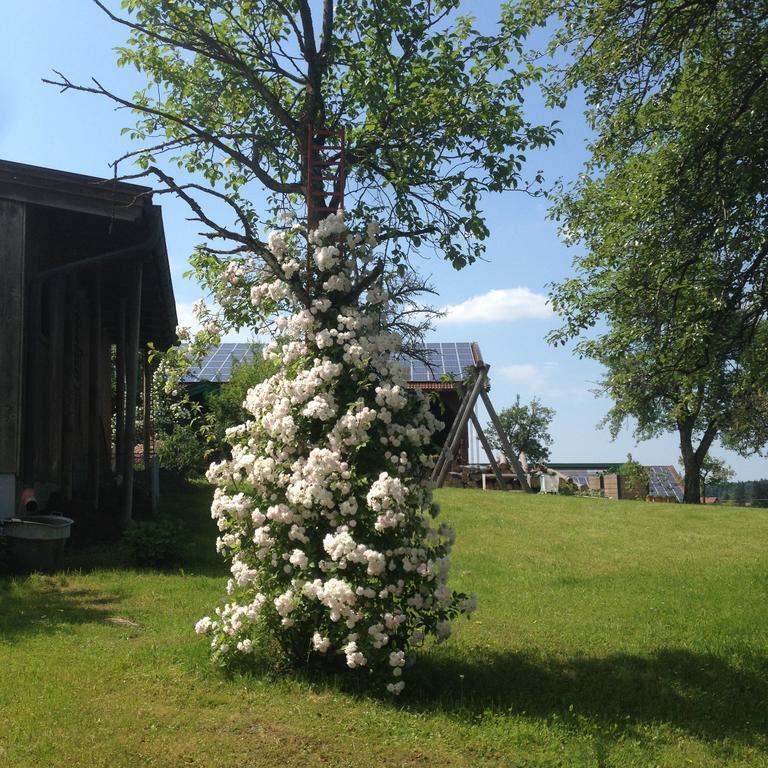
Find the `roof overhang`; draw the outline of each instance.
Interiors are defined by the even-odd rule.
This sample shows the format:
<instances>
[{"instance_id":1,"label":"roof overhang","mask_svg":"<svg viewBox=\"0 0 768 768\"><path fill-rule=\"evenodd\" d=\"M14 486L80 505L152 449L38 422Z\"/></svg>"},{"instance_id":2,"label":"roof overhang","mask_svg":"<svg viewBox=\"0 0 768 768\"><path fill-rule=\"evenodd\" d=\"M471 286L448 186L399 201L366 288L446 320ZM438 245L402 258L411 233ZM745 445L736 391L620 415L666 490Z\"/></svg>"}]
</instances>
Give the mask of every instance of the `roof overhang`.
<instances>
[{"instance_id":1,"label":"roof overhang","mask_svg":"<svg viewBox=\"0 0 768 768\"><path fill-rule=\"evenodd\" d=\"M151 341L162 349L174 343L177 317L162 217L161 207L152 203L152 190L148 187L8 161L0 160L0 199L13 200L47 211L60 222L64 216L69 222L93 222L93 226L85 229L95 232L92 245L62 256L63 261L55 271L66 272L71 270L84 271L108 264L113 282L117 285L122 280L123 268L133 260L144 264L143 281L142 342ZM76 225L70 224L70 234ZM115 251L123 251L118 257Z\"/></svg>"}]
</instances>

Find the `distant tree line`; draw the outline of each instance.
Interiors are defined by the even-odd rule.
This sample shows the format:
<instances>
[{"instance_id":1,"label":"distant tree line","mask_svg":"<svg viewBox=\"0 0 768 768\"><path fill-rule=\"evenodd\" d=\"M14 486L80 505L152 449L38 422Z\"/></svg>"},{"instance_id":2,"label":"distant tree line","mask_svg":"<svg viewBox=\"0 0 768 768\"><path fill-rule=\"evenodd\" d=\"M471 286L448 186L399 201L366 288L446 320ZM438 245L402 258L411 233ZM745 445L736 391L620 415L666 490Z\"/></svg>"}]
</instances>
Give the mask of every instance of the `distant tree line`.
<instances>
[{"instance_id":1,"label":"distant tree line","mask_svg":"<svg viewBox=\"0 0 768 768\"><path fill-rule=\"evenodd\" d=\"M707 496L717 496L722 502L729 502L741 506L748 506L768 508L768 478L750 481L729 482L723 485L708 488Z\"/></svg>"}]
</instances>

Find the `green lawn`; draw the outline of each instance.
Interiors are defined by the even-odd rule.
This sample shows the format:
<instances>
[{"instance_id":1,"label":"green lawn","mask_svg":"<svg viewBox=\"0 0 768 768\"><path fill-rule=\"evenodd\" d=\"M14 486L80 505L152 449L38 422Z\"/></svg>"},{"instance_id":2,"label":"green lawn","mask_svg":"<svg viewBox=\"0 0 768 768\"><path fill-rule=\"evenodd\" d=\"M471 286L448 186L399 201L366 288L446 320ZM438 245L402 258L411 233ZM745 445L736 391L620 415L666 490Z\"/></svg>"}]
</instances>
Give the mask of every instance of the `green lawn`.
<instances>
[{"instance_id":1,"label":"green lawn","mask_svg":"<svg viewBox=\"0 0 768 768\"><path fill-rule=\"evenodd\" d=\"M455 490L440 492L444 516L458 529L453 581L457 587L477 592L481 604L474 620L458 622L450 643L426 649L409 675L407 692L396 702L344 688L338 681L301 677L227 676L207 664L206 641L193 635L192 624L214 606L223 590L224 570L212 550L213 527L207 517L208 489L197 488L165 501L186 522L198 554L174 573L118 569L112 552L94 549L69 552L71 570L59 576L0 580L0 767L272 766L563 766L569 768L612 766L768 766L768 511L734 508L695 508L574 498L546 498Z\"/></svg>"}]
</instances>

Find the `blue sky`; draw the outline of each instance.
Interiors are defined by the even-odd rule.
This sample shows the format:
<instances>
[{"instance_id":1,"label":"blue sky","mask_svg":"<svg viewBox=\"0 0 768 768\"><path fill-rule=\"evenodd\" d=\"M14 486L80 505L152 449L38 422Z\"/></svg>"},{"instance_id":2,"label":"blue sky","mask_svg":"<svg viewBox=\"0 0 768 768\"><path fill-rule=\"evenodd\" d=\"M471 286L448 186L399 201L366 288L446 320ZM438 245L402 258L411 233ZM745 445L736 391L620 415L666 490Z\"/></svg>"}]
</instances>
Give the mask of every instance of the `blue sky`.
<instances>
[{"instance_id":1,"label":"blue sky","mask_svg":"<svg viewBox=\"0 0 768 768\"><path fill-rule=\"evenodd\" d=\"M524 400L536 395L557 412L553 425L553 461L620 461L629 451L644 464L676 463L680 452L674 434L636 445L628 429L613 443L607 431L596 426L610 405L590 393L601 372L596 363L576 359L568 349L547 347L543 336L558 323L545 304L548 283L568 276L573 255L559 241L555 224L546 219L546 202L518 193L506 193L485 199L483 207L491 233L485 260L459 272L435 259L423 262L440 294L436 303L450 312L430 336L431 341L477 341L491 369L492 397L497 410L509 405L519 392ZM131 148L129 138L120 136L120 129L131 124L130 113L116 111L107 101L81 94L62 94L41 82L55 67L77 82L96 75L110 89L128 94L143 83L136 72L116 68L113 48L124 41L124 31L87 0L3 0L0 15L5 40L0 53L0 158L99 176L110 175L109 162ZM558 119L564 132L555 148L529 156L529 171L544 169L548 182L575 177L586 157L585 143L589 135L577 97L563 113L550 114L533 95L526 103L526 114L532 121ZM200 294L198 286L181 278L197 238L197 226L185 220L189 213L183 204L165 196L161 198L175 290L181 318L189 317L189 309ZM712 453L727 458L741 480L768 476L766 459L743 459L716 446ZM477 0L469 5L480 15L491 16L494 0Z\"/></svg>"}]
</instances>

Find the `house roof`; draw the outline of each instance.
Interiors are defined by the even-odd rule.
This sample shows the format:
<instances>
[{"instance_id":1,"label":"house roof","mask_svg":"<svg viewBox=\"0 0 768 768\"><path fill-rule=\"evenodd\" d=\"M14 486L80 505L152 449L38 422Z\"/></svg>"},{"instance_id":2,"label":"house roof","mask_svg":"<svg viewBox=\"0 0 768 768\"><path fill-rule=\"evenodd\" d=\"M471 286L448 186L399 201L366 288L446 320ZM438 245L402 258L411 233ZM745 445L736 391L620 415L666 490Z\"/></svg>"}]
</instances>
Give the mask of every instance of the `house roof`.
<instances>
[{"instance_id":1,"label":"house roof","mask_svg":"<svg viewBox=\"0 0 768 768\"><path fill-rule=\"evenodd\" d=\"M0 198L101 216L130 221L142 219L144 202L151 199L152 190L144 186L25 164L0 159Z\"/></svg>"},{"instance_id":2,"label":"house roof","mask_svg":"<svg viewBox=\"0 0 768 768\"><path fill-rule=\"evenodd\" d=\"M426 344L422 349L415 350L413 354L400 353L393 357L409 369L409 388L431 391L453 391L455 381L463 381L467 367L482 363L479 347L476 342L447 342ZM182 380L188 384L204 381L222 383L229 381L233 366L239 362L246 361L252 358L255 346L247 343L224 343L212 348L200 363L194 365Z\"/></svg>"},{"instance_id":3,"label":"house roof","mask_svg":"<svg viewBox=\"0 0 768 768\"><path fill-rule=\"evenodd\" d=\"M159 346L168 346L175 340L176 310L160 206L152 204L152 190L148 187L8 161L0 159L0 198L30 205L35 227L43 227L61 246L55 255L56 261L41 268L45 277L76 271L88 271L102 266L106 290L122 291L126 277L126 266L140 259L144 265L142 287L143 300L141 341L152 341ZM105 323L116 335L118 326L116 307L105 306Z\"/></svg>"}]
</instances>

